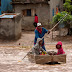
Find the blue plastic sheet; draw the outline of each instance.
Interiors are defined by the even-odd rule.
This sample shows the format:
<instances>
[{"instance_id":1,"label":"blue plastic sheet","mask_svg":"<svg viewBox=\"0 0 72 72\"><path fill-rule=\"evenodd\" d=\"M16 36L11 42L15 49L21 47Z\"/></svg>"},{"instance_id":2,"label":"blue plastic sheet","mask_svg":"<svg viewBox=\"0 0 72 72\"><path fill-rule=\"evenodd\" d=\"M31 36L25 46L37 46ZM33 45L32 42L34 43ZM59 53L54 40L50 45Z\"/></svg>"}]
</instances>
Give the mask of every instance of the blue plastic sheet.
<instances>
[{"instance_id":1,"label":"blue plastic sheet","mask_svg":"<svg viewBox=\"0 0 72 72\"><path fill-rule=\"evenodd\" d=\"M13 1L11 0L1 0L1 11L12 11L13 9L12 5L9 3Z\"/></svg>"},{"instance_id":2,"label":"blue plastic sheet","mask_svg":"<svg viewBox=\"0 0 72 72\"><path fill-rule=\"evenodd\" d=\"M1 17L0 18L12 18L16 15L5 15Z\"/></svg>"}]
</instances>

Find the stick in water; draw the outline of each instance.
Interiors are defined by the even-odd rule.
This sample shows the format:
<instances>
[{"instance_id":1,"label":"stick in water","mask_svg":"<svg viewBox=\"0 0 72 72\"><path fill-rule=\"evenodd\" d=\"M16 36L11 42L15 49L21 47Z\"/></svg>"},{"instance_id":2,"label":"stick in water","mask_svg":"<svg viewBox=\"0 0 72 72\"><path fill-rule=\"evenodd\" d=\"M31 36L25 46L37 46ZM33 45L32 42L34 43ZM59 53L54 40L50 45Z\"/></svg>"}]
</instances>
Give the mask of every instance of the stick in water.
<instances>
[{"instance_id":1,"label":"stick in water","mask_svg":"<svg viewBox=\"0 0 72 72\"><path fill-rule=\"evenodd\" d=\"M54 28L58 26L61 21L64 20L65 17L69 15L67 13L57 24L49 31L53 31ZM44 38L43 36L42 39Z\"/></svg>"},{"instance_id":2,"label":"stick in water","mask_svg":"<svg viewBox=\"0 0 72 72\"><path fill-rule=\"evenodd\" d=\"M24 60L24 59L28 54L31 50L31 48L29 52L27 52L27 53L23 58L22 60Z\"/></svg>"}]
</instances>

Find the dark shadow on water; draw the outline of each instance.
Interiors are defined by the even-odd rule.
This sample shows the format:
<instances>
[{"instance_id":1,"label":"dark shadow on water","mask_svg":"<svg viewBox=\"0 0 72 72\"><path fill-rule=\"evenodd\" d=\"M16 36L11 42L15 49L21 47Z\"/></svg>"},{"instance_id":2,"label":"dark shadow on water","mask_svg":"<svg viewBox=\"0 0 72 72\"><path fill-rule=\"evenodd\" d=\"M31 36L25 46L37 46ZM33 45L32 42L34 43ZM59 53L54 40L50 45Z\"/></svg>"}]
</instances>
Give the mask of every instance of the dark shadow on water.
<instances>
[{"instance_id":1,"label":"dark shadow on water","mask_svg":"<svg viewBox=\"0 0 72 72\"><path fill-rule=\"evenodd\" d=\"M60 65L62 63L54 62L51 62L43 64L46 65L56 65L56 64Z\"/></svg>"}]
</instances>

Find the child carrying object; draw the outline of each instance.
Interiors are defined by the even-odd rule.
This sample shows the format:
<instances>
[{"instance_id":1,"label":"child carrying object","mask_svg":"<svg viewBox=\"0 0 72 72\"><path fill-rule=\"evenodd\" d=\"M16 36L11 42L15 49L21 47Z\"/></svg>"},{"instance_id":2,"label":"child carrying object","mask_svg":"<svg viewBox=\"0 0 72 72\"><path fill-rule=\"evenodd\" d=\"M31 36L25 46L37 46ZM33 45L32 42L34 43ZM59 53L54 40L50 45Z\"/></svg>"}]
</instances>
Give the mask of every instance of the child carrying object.
<instances>
[{"instance_id":1,"label":"child carrying object","mask_svg":"<svg viewBox=\"0 0 72 72\"><path fill-rule=\"evenodd\" d=\"M36 45L32 48L32 53L35 55L45 55L46 53L44 49L42 47L42 42L43 42L42 38L38 38L37 41Z\"/></svg>"},{"instance_id":2,"label":"child carrying object","mask_svg":"<svg viewBox=\"0 0 72 72\"><path fill-rule=\"evenodd\" d=\"M66 54L65 53L63 50L62 46L62 42L60 41L56 44L56 49L57 47L58 51L56 55L62 54Z\"/></svg>"}]
</instances>

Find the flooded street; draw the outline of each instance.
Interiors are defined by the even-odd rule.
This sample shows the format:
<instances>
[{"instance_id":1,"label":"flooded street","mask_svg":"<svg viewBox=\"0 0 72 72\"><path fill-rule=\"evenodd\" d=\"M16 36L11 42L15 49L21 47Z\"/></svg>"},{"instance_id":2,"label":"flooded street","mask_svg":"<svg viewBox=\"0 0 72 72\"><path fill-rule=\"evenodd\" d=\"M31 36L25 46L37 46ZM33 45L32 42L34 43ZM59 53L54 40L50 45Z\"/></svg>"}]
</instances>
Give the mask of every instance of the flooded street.
<instances>
[{"instance_id":1,"label":"flooded street","mask_svg":"<svg viewBox=\"0 0 72 72\"><path fill-rule=\"evenodd\" d=\"M0 44L0 72L72 72L72 43L69 39L69 41L61 41L63 42L63 46L64 50L65 51L67 56L66 59L66 63L64 64L60 64L52 65L44 64L44 65L32 63L28 61L28 57L27 57L23 60L22 60L23 58L32 47L33 47L34 34L33 31L30 35L30 33L23 33L21 39L17 40L19 41L13 41L15 42L11 41L12 42L6 41L1 41ZM46 47L47 51L57 51L55 47L55 46L58 41L54 41L53 39L53 42L51 38L50 37L52 36L47 36L49 37L45 37Z\"/></svg>"}]
</instances>

